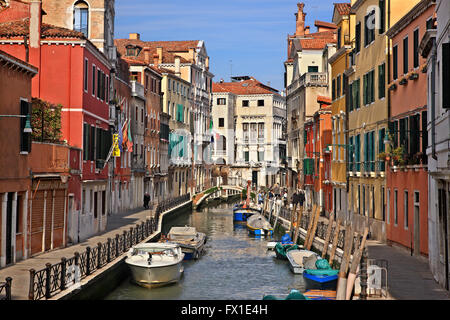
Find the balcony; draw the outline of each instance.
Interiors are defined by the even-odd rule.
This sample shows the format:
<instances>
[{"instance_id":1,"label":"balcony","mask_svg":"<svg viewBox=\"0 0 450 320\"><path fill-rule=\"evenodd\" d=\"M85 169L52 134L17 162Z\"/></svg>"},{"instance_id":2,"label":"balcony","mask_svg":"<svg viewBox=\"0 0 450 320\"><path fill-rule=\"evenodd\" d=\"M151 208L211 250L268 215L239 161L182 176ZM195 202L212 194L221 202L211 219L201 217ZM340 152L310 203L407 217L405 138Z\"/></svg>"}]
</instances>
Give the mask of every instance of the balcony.
<instances>
[{"instance_id":1,"label":"balcony","mask_svg":"<svg viewBox=\"0 0 450 320\"><path fill-rule=\"evenodd\" d=\"M68 146L49 143L32 142L32 150L30 158L31 169L34 174L46 174L63 175L69 173L69 148Z\"/></svg>"},{"instance_id":2,"label":"balcony","mask_svg":"<svg viewBox=\"0 0 450 320\"><path fill-rule=\"evenodd\" d=\"M140 99L145 100L145 93L144 86L138 82L136 81L130 81L132 88L132 96L142 98Z\"/></svg>"}]
</instances>

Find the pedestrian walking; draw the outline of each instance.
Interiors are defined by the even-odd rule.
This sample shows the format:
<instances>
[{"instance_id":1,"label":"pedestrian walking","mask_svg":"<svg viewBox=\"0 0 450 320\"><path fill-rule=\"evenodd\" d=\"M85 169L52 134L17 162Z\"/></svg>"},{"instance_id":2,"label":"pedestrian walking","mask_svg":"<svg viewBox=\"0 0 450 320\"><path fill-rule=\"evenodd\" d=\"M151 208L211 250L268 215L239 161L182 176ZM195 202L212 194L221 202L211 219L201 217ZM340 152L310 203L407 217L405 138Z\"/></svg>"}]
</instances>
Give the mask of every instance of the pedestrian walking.
<instances>
[{"instance_id":1,"label":"pedestrian walking","mask_svg":"<svg viewBox=\"0 0 450 320\"><path fill-rule=\"evenodd\" d=\"M149 209L150 195L146 192L144 195L144 207L145 209Z\"/></svg>"},{"instance_id":2,"label":"pedestrian walking","mask_svg":"<svg viewBox=\"0 0 450 320\"><path fill-rule=\"evenodd\" d=\"M258 205L259 205L263 204L264 200L262 191L261 190L258 194Z\"/></svg>"}]
</instances>

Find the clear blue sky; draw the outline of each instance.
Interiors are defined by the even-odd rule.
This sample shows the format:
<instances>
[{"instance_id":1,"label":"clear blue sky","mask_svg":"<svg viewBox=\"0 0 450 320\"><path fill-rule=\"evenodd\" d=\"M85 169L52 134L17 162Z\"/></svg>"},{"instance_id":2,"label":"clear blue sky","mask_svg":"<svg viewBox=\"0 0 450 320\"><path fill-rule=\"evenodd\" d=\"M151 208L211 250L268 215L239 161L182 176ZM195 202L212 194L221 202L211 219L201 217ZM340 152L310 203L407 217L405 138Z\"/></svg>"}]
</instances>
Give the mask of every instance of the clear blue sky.
<instances>
[{"instance_id":1,"label":"clear blue sky","mask_svg":"<svg viewBox=\"0 0 450 320\"><path fill-rule=\"evenodd\" d=\"M334 2L347 2L343 0L305 0L301 1L287 0L196 0L192 1L180 0L116 0L115 38L127 38L129 33L137 32L141 34L141 39L146 41L163 40L204 40L210 59L210 70L215 76L213 80L217 82L222 78L228 82L232 70L232 75L250 75L264 83L270 82L271 86L279 90L283 89L284 83L283 77L284 71L283 63L286 59L286 35L295 33L295 18L294 14L297 10L297 2L305 2L306 24L311 26L311 32L315 32L314 21L319 20L331 22Z\"/></svg>"}]
</instances>

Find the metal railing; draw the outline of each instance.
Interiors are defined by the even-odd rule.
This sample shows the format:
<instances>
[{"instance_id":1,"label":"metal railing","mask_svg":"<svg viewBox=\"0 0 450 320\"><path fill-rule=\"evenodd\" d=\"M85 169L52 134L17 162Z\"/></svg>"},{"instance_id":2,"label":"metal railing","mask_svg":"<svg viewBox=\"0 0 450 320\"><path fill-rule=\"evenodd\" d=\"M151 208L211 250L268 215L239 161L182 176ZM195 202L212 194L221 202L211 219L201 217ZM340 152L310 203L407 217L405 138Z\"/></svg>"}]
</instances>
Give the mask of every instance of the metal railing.
<instances>
[{"instance_id":1,"label":"metal railing","mask_svg":"<svg viewBox=\"0 0 450 320\"><path fill-rule=\"evenodd\" d=\"M157 205L155 218L150 218L134 227L130 227L129 231L125 231L121 234L116 234L114 238L108 238L106 243L99 242L96 246L92 247L88 246L82 254L75 252L73 257L66 259L65 257L61 258L61 262L54 264L47 263L43 269L39 270L30 269L29 300L33 300L48 299L60 292L76 284L81 280L85 278L114 260L126 252L133 246L141 242L157 231L160 214L190 200L190 193L173 199L167 199ZM4 289L10 299L10 282L5 284L0 284L0 297Z\"/></svg>"},{"instance_id":2,"label":"metal railing","mask_svg":"<svg viewBox=\"0 0 450 320\"><path fill-rule=\"evenodd\" d=\"M5 282L0 282L0 300L11 300L11 289L12 279L11 277L7 277Z\"/></svg>"}]
</instances>

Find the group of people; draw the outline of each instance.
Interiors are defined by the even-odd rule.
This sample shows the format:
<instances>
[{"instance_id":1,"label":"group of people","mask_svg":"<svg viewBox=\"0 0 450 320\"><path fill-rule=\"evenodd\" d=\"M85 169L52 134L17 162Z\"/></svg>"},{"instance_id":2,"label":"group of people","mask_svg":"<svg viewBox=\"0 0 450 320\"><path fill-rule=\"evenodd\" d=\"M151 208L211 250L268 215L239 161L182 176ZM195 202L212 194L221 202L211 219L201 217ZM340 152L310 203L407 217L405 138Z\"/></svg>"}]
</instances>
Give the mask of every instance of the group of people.
<instances>
[{"instance_id":1,"label":"group of people","mask_svg":"<svg viewBox=\"0 0 450 320\"><path fill-rule=\"evenodd\" d=\"M288 192L287 188L280 188L278 184L277 184L271 188L267 191L261 190L259 191L257 201L259 206L264 203L264 197L268 196L269 200L282 201L284 206L288 206ZM291 197L290 205L293 206L297 205L302 207L306 199L304 190L299 188L295 190Z\"/></svg>"}]
</instances>

